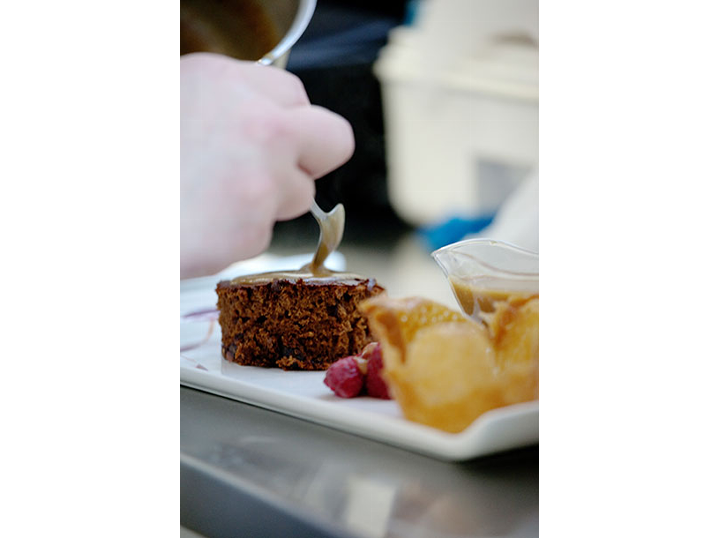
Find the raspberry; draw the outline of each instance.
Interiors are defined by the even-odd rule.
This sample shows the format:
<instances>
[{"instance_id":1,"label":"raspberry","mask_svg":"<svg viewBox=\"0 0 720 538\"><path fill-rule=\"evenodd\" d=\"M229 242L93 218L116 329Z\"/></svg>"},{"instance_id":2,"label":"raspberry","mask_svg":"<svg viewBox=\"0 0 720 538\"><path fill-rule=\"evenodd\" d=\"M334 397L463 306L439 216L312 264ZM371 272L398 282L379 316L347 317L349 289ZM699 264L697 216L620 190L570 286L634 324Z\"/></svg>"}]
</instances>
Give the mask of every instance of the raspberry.
<instances>
[{"instance_id":1,"label":"raspberry","mask_svg":"<svg viewBox=\"0 0 720 538\"><path fill-rule=\"evenodd\" d=\"M388 388L381 375L383 366L382 351L378 343L370 349L371 343L363 351L363 356L366 356L368 360L367 369L367 374L365 382L366 389L369 396L382 399L391 399Z\"/></svg>"},{"instance_id":2,"label":"raspberry","mask_svg":"<svg viewBox=\"0 0 720 538\"><path fill-rule=\"evenodd\" d=\"M365 377L358 362L359 357L350 356L339 360L332 364L326 372L324 383L338 396L342 398L351 398L359 395L362 391Z\"/></svg>"}]
</instances>

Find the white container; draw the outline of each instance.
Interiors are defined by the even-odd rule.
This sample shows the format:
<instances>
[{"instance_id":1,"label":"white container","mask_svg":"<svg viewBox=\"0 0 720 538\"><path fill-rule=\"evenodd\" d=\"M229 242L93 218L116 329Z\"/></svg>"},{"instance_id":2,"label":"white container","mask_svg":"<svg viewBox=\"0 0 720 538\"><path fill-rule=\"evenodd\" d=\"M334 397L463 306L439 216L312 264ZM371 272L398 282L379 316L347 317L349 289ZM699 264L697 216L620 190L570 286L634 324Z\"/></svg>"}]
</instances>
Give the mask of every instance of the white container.
<instances>
[{"instance_id":1,"label":"white container","mask_svg":"<svg viewBox=\"0 0 720 538\"><path fill-rule=\"evenodd\" d=\"M493 214L511 191L538 162L538 0L428 0L422 4L414 26L394 29L375 66L375 72L381 82L386 133L389 197L396 211L409 223L419 226L438 224L452 217L471 218Z\"/></svg>"}]
</instances>

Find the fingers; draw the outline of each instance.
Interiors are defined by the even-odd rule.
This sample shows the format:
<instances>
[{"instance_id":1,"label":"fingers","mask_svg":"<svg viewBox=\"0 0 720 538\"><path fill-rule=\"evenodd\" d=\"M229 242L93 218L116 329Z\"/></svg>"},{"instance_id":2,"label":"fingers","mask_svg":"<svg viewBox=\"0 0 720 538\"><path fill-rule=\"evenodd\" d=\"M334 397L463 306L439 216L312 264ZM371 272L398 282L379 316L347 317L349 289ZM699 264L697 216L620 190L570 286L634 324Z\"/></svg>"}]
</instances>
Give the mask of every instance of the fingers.
<instances>
[{"instance_id":1,"label":"fingers","mask_svg":"<svg viewBox=\"0 0 720 538\"><path fill-rule=\"evenodd\" d=\"M283 70L270 66L263 66L252 62L242 61L217 54L209 53L193 53L181 57L182 71L197 70L210 82L214 82L221 87L234 87L241 91L245 89L249 89L282 107L305 106L309 105L309 99L302 83L298 77Z\"/></svg>"},{"instance_id":2,"label":"fingers","mask_svg":"<svg viewBox=\"0 0 720 538\"><path fill-rule=\"evenodd\" d=\"M294 109L288 112L288 122L297 137L298 145L298 166L314 179L321 177L348 161L354 151L355 143L352 128L347 120L337 114L318 106L308 106Z\"/></svg>"},{"instance_id":3,"label":"fingers","mask_svg":"<svg viewBox=\"0 0 720 538\"><path fill-rule=\"evenodd\" d=\"M284 178L277 214L277 220L288 220L299 216L308 211L315 195L314 179L318 178L337 168L349 159L354 149L354 136L349 123L342 117L321 107L307 106L286 111L284 115L285 129L284 134L289 134L295 141L297 152L297 163L287 162L280 164L283 160L279 154L290 154L278 151L273 164L282 167Z\"/></svg>"},{"instance_id":4,"label":"fingers","mask_svg":"<svg viewBox=\"0 0 720 538\"><path fill-rule=\"evenodd\" d=\"M313 178L304 172L296 168L293 168L286 172L286 176L276 216L277 220L289 220L301 216L309 210L315 195L315 186Z\"/></svg>"},{"instance_id":5,"label":"fingers","mask_svg":"<svg viewBox=\"0 0 720 538\"><path fill-rule=\"evenodd\" d=\"M353 153L355 144L352 129L344 118L323 108L311 105L302 83L296 76L278 68L241 61L211 53L195 53L181 57L183 76L189 76L189 80L201 80L205 87L195 90L207 105L207 99L234 104L234 108L228 110L227 114L241 114L246 131L258 131L263 137L277 129L290 131L290 136L295 139L298 153L297 165L315 179L324 175L346 162ZM272 113L262 102L274 105L282 118L275 126L270 118ZM202 90L205 88L216 88L215 93Z\"/></svg>"},{"instance_id":6,"label":"fingers","mask_svg":"<svg viewBox=\"0 0 720 538\"><path fill-rule=\"evenodd\" d=\"M315 180L343 164L352 156L355 144L351 126L344 118L323 108L311 105L301 82L297 77L279 69L236 60L214 54L198 53L182 57L181 82L181 127L183 213L191 216L182 226L183 249L193 254L184 265L190 267L193 259L206 259L218 266L257 254L268 246L274 221L292 219L308 211L315 193Z\"/></svg>"},{"instance_id":7,"label":"fingers","mask_svg":"<svg viewBox=\"0 0 720 538\"><path fill-rule=\"evenodd\" d=\"M238 75L247 77L245 81L250 87L268 99L283 107L308 106L310 102L303 84L297 76L288 72L275 67L244 63Z\"/></svg>"}]
</instances>

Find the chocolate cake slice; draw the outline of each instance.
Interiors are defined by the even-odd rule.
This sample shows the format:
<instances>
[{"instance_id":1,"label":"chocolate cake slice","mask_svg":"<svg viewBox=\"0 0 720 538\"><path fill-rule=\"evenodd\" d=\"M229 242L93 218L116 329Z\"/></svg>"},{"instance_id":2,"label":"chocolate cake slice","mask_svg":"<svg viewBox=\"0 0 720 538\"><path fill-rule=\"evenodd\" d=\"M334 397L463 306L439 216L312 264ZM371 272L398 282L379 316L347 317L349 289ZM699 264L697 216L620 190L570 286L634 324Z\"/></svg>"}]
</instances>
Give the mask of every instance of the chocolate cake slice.
<instances>
[{"instance_id":1,"label":"chocolate cake slice","mask_svg":"<svg viewBox=\"0 0 720 538\"><path fill-rule=\"evenodd\" d=\"M218 282L216 289L220 314L219 321L222 331L222 354L226 360L245 365L281 368L287 370L324 370L337 360L346 356L360 353L364 346L371 341L367 320L358 309L359 302L385 291L375 281L354 275L338 274L327 277L318 277L301 273L270 273Z\"/></svg>"}]
</instances>

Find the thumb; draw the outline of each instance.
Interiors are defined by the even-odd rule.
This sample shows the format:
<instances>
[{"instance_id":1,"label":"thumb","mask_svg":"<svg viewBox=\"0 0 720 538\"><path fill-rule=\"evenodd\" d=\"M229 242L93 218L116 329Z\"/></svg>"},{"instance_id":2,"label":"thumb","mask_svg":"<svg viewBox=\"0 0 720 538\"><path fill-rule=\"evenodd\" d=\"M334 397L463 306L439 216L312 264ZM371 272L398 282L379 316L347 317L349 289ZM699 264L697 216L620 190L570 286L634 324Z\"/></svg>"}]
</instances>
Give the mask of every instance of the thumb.
<instances>
[{"instance_id":1,"label":"thumb","mask_svg":"<svg viewBox=\"0 0 720 538\"><path fill-rule=\"evenodd\" d=\"M288 123L298 142L298 166L315 179L321 177L340 166L349 160L355 150L355 140L351 125L345 118L324 108L313 106L296 108L289 111Z\"/></svg>"}]
</instances>

